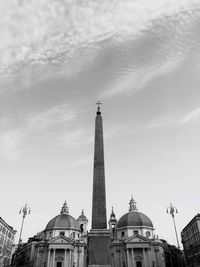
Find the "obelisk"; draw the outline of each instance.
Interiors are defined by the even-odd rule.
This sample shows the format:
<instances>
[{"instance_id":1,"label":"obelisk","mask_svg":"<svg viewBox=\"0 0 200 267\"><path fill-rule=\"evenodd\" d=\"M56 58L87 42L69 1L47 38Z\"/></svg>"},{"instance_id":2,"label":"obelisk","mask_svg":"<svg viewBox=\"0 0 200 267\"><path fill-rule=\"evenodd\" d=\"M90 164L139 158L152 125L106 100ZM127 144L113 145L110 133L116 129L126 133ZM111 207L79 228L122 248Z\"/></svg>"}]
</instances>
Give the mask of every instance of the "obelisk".
<instances>
[{"instance_id":1,"label":"obelisk","mask_svg":"<svg viewBox=\"0 0 200 267\"><path fill-rule=\"evenodd\" d=\"M97 105L98 105L96 114L95 125L95 133L94 156L93 183L93 188L92 211L92 228L88 236L88 267L111 267L110 258L110 233L107 229L106 203L105 175L104 160L104 155L103 132L103 125L101 113L100 108L100 103L98 100Z\"/></svg>"}]
</instances>

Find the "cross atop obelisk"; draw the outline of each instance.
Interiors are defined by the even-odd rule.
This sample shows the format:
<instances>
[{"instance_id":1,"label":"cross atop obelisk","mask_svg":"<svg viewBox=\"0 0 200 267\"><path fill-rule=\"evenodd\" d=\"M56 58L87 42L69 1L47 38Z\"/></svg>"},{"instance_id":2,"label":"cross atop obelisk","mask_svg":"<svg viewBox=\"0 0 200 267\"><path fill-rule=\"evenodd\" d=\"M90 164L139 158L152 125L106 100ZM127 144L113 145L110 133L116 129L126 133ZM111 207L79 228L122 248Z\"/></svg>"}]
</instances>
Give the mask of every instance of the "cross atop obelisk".
<instances>
[{"instance_id":1,"label":"cross atop obelisk","mask_svg":"<svg viewBox=\"0 0 200 267\"><path fill-rule=\"evenodd\" d=\"M98 105L97 110L97 115L100 115L101 113L100 109L100 105L102 105L102 103L98 100L96 103L97 107Z\"/></svg>"}]
</instances>

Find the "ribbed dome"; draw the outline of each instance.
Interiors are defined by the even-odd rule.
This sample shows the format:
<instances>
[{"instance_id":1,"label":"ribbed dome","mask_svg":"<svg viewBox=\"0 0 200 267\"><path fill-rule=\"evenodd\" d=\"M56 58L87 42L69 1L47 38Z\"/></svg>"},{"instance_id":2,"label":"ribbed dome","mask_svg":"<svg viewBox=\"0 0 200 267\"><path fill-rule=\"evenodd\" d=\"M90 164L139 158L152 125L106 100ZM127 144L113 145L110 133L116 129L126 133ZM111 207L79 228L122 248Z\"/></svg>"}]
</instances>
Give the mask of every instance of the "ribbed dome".
<instances>
[{"instance_id":1,"label":"ribbed dome","mask_svg":"<svg viewBox=\"0 0 200 267\"><path fill-rule=\"evenodd\" d=\"M55 217L49 221L49 222L46 227L46 230L61 229L67 229L80 230L79 225L76 219L72 217L69 213L68 207L66 201L65 202L62 207L60 214Z\"/></svg>"},{"instance_id":2,"label":"ribbed dome","mask_svg":"<svg viewBox=\"0 0 200 267\"><path fill-rule=\"evenodd\" d=\"M121 217L118 222L117 225L118 228L130 226L141 226L152 227L153 229L153 225L151 221L147 216L140 212L136 211L130 211Z\"/></svg>"},{"instance_id":3,"label":"ribbed dome","mask_svg":"<svg viewBox=\"0 0 200 267\"><path fill-rule=\"evenodd\" d=\"M68 214L60 214L50 220L46 227L46 230L59 229L69 229L80 230L79 225L75 218Z\"/></svg>"}]
</instances>

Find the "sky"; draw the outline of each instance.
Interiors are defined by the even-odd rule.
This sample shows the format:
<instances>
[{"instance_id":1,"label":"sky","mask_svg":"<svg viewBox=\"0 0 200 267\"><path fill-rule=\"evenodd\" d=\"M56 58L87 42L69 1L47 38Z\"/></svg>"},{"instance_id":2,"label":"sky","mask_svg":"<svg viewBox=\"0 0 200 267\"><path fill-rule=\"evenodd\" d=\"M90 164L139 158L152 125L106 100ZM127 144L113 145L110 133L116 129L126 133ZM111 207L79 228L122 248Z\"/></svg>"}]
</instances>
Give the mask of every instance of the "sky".
<instances>
[{"instance_id":1,"label":"sky","mask_svg":"<svg viewBox=\"0 0 200 267\"><path fill-rule=\"evenodd\" d=\"M49 220L58 214L65 200L68 204L70 214L77 219L83 208L87 217L91 221L94 138L94 126L96 111L96 102L100 99L104 130L104 142L107 206L107 216L109 220L112 205L118 219L128 211L128 204L132 194L137 203L139 211L147 215L152 221L155 228L155 234L176 246L176 241L172 218L165 212L170 202L179 210L175 217L180 242L180 232L186 225L200 210L199 178L200 174L200 49L200 0L101 0L31 0L11 0L0 2L0 175L1 179L0 196L0 216L18 231L14 240L17 244L22 218L18 211L27 203L32 213L26 216L22 237L23 242L40 231L44 230Z\"/></svg>"}]
</instances>

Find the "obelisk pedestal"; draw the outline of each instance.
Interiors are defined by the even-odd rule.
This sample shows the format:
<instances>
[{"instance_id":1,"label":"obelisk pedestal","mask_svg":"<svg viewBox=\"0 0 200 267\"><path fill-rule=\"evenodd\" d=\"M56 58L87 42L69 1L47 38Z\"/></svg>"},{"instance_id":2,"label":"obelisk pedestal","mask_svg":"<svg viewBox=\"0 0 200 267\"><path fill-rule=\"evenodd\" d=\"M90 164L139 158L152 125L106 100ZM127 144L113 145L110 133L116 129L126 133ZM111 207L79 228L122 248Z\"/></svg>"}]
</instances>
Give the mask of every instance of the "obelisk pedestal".
<instances>
[{"instance_id":1,"label":"obelisk pedestal","mask_svg":"<svg viewBox=\"0 0 200 267\"><path fill-rule=\"evenodd\" d=\"M104 229L100 230L91 230L89 234L88 235L88 244L89 250L88 248L89 262L88 267L110 267L111 265L110 252L110 234L109 230Z\"/></svg>"}]
</instances>

